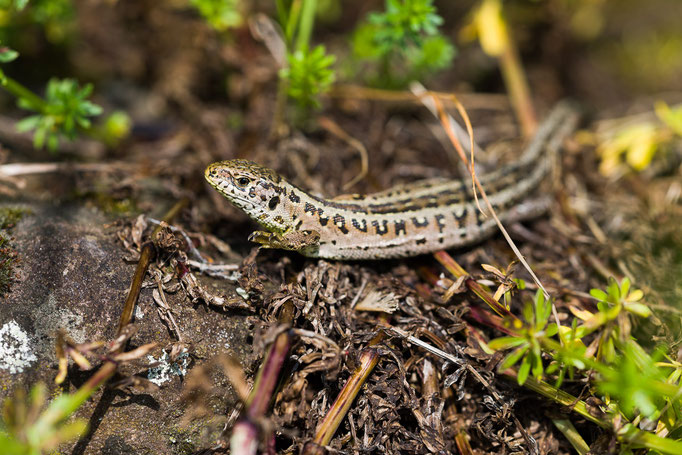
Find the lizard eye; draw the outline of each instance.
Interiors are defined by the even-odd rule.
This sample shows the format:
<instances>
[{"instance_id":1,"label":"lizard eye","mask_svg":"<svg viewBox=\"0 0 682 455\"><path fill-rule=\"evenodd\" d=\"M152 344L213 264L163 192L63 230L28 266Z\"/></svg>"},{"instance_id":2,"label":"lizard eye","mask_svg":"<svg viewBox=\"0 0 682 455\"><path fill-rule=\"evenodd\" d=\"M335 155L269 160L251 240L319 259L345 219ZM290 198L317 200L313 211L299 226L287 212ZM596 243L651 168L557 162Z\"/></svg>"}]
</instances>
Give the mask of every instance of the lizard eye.
<instances>
[{"instance_id":1,"label":"lizard eye","mask_svg":"<svg viewBox=\"0 0 682 455\"><path fill-rule=\"evenodd\" d=\"M236 183L241 187L246 187L251 181L252 180L246 177L241 177L236 179Z\"/></svg>"}]
</instances>

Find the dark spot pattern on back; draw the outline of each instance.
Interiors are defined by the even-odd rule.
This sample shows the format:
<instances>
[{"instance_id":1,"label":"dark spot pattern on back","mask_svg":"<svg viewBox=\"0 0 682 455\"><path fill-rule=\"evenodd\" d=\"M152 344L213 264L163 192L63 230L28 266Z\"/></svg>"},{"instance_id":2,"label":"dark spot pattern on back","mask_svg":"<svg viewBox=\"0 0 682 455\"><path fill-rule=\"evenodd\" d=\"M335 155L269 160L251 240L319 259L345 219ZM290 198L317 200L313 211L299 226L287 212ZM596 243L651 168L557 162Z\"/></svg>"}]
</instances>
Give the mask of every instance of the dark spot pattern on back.
<instances>
[{"instance_id":1,"label":"dark spot pattern on back","mask_svg":"<svg viewBox=\"0 0 682 455\"><path fill-rule=\"evenodd\" d=\"M304 208L304 212L306 213L315 214L317 210L315 206L312 204L308 202L306 202Z\"/></svg>"},{"instance_id":2,"label":"dark spot pattern on back","mask_svg":"<svg viewBox=\"0 0 682 455\"><path fill-rule=\"evenodd\" d=\"M456 221L461 221L465 220L468 213L467 206L462 206L461 209L453 211L453 215Z\"/></svg>"},{"instance_id":3,"label":"dark spot pattern on back","mask_svg":"<svg viewBox=\"0 0 682 455\"><path fill-rule=\"evenodd\" d=\"M439 233L442 233L445 227L445 224L443 223L444 217L444 215L440 214L438 214L434 216L434 218L438 227Z\"/></svg>"},{"instance_id":4,"label":"dark spot pattern on back","mask_svg":"<svg viewBox=\"0 0 682 455\"><path fill-rule=\"evenodd\" d=\"M346 226L346 222L344 217L342 215L336 214L333 218L334 223L343 234L348 234L348 230Z\"/></svg>"},{"instance_id":5,"label":"dark spot pattern on back","mask_svg":"<svg viewBox=\"0 0 682 455\"><path fill-rule=\"evenodd\" d=\"M423 227L428 226L429 222L427 218L423 217L412 217L411 219L413 223L416 227Z\"/></svg>"},{"instance_id":6,"label":"dark spot pattern on back","mask_svg":"<svg viewBox=\"0 0 682 455\"><path fill-rule=\"evenodd\" d=\"M402 234L406 234L406 228L405 221L403 220L396 220L394 221L395 235L398 236L402 233Z\"/></svg>"},{"instance_id":7,"label":"dark spot pattern on back","mask_svg":"<svg viewBox=\"0 0 682 455\"><path fill-rule=\"evenodd\" d=\"M476 223L478 227L482 226L486 219L486 218L485 214L481 211L480 210L476 210Z\"/></svg>"},{"instance_id":8,"label":"dark spot pattern on back","mask_svg":"<svg viewBox=\"0 0 682 455\"><path fill-rule=\"evenodd\" d=\"M292 190L289 195L289 198L291 202L295 203L299 203L300 201L300 197Z\"/></svg>"},{"instance_id":9,"label":"dark spot pattern on back","mask_svg":"<svg viewBox=\"0 0 682 455\"><path fill-rule=\"evenodd\" d=\"M421 238L417 238L415 241L416 245L421 245L426 243L426 238L422 237Z\"/></svg>"},{"instance_id":10,"label":"dark spot pattern on back","mask_svg":"<svg viewBox=\"0 0 682 455\"><path fill-rule=\"evenodd\" d=\"M388 230L387 224L387 220L383 220L380 224L377 220L373 220L372 223L376 231L376 234L382 236L386 234L387 234Z\"/></svg>"},{"instance_id":11,"label":"dark spot pattern on back","mask_svg":"<svg viewBox=\"0 0 682 455\"><path fill-rule=\"evenodd\" d=\"M354 228L362 232L367 232L367 222L365 219L361 219L361 224L357 219L353 218L352 220L351 218L351 223Z\"/></svg>"},{"instance_id":12,"label":"dark spot pattern on back","mask_svg":"<svg viewBox=\"0 0 682 455\"><path fill-rule=\"evenodd\" d=\"M270 210L275 210L280 201L279 197L277 196L273 196L268 203L268 206Z\"/></svg>"}]
</instances>

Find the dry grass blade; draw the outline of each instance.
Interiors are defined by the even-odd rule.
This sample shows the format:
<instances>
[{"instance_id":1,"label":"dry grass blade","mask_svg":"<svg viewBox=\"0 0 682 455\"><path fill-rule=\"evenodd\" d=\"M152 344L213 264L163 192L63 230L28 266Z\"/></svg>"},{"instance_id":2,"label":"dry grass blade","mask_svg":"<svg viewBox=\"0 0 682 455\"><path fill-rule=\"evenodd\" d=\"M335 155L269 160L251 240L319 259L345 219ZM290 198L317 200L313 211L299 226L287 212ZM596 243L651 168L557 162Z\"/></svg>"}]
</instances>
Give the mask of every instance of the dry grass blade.
<instances>
[{"instance_id":1,"label":"dry grass blade","mask_svg":"<svg viewBox=\"0 0 682 455\"><path fill-rule=\"evenodd\" d=\"M372 371L379 361L380 356L376 349L368 348L361 353L358 364L353 374L348 380L339 394L322 422L318 427L314 441L314 443L320 446L324 446L328 445L343 419L346 415L351 405Z\"/></svg>"},{"instance_id":2,"label":"dry grass blade","mask_svg":"<svg viewBox=\"0 0 682 455\"><path fill-rule=\"evenodd\" d=\"M436 96L434 92L430 92L421 84L417 82L413 82L410 87L415 96L418 96L424 106L437 118L443 123L447 121L448 127L444 128L450 140L455 146L460 158L466 165L472 176L472 188L474 197L478 207L481 211L475 184L476 180L474 162L475 153L478 153L482 149L475 143L472 125L466 111L461 103L455 95L449 95L439 94ZM441 101L443 98L448 99L453 102L456 108L462 117L466 126L466 130L461 127L451 116L446 115ZM462 144L469 140L470 164L463 156L465 152L461 150Z\"/></svg>"},{"instance_id":3,"label":"dry grass blade","mask_svg":"<svg viewBox=\"0 0 682 455\"><path fill-rule=\"evenodd\" d=\"M349 84L335 84L328 93L327 95L334 98L358 99L387 102L400 103L408 103L412 104L421 102L420 97L408 91L389 90ZM507 96L499 94L491 94L471 93L469 94L463 94L458 97L460 101L472 108L497 111L507 109L510 103ZM449 94L440 92L433 92L443 97L446 102L450 102Z\"/></svg>"},{"instance_id":4,"label":"dry grass blade","mask_svg":"<svg viewBox=\"0 0 682 455\"><path fill-rule=\"evenodd\" d=\"M527 262L501 222L491 204L484 189L473 171L473 163L470 163L459 140L451 125L455 121L445 111L438 95L424 90L422 97L429 97L436 106L437 116L461 159L470 169L472 180L478 190L488 209L503 235L519 260L529 273L536 284L543 292L546 298L551 298L549 293ZM549 119L535 138L543 139L552 128L558 127L559 131L548 144L548 148L560 146L561 140L572 131L577 120L577 115L568 115L569 107L564 104L553 111ZM471 131L468 118L463 114L468 131ZM421 93L421 85L416 85L417 92ZM452 95L453 100L457 105L457 99ZM459 108L460 114L464 111ZM558 123L563 120L563 124ZM473 150L473 144L470 149Z\"/></svg>"},{"instance_id":5,"label":"dry grass blade","mask_svg":"<svg viewBox=\"0 0 682 455\"><path fill-rule=\"evenodd\" d=\"M110 162L108 163L12 163L0 165L0 176L12 177L13 176L20 176L32 174L40 174L66 172L111 172L122 171L131 172L137 170L134 164L119 162Z\"/></svg>"},{"instance_id":6,"label":"dry grass blade","mask_svg":"<svg viewBox=\"0 0 682 455\"><path fill-rule=\"evenodd\" d=\"M235 390L240 400L243 402L247 401L251 389L247 381L242 367L238 360L231 356L227 355L221 355L216 359L223 369Z\"/></svg>"},{"instance_id":7,"label":"dry grass blade","mask_svg":"<svg viewBox=\"0 0 682 455\"><path fill-rule=\"evenodd\" d=\"M264 14L260 13L251 17L249 21L249 27L252 34L256 39L262 41L270 52L280 68L285 66L286 62L286 43L285 43L278 25L274 21Z\"/></svg>"},{"instance_id":8,"label":"dry grass blade","mask_svg":"<svg viewBox=\"0 0 682 455\"><path fill-rule=\"evenodd\" d=\"M116 354L111 358L117 362L124 362L137 359L147 354L157 347L157 343L153 342L141 346L133 350Z\"/></svg>"},{"instance_id":9,"label":"dry grass blade","mask_svg":"<svg viewBox=\"0 0 682 455\"><path fill-rule=\"evenodd\" d=\"M368 154L364 145L358 140L352 137L330 118L325 116L323 116L318 119L318 124L332 134L346 142L359 152L361 160L361 169L359 173L348 182L343 185L343 190L345 191L363 179L367 174L369 169L368 160Z\"/></svg>"}]
</instances>

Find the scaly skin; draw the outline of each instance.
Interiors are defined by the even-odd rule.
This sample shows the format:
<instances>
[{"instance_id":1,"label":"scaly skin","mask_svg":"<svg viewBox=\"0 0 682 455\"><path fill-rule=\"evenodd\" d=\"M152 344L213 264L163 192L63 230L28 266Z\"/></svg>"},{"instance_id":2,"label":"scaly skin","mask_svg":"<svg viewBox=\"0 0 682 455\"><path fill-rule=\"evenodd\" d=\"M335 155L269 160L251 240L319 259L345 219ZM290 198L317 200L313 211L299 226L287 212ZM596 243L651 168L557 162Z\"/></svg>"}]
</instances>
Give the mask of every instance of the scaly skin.
<instances>
[{"instance_id":1,"label":"scaly skin","mask_svg":"<svg viewBox=\"0 0 682 455\"><path fill-rule=\"evenodd\" d=\"M369 195L348 195L330 199L321 198L310 194L287 181L274 171L247 160L230 160L210 164L205 172L206 179L233 204L265 228L269 232L256 231L250 238L266 247L295 250L306 256L342 260L361 260L406 257L477 243L490 235L497 229L494 220L478 211L469 181L440 179L417 182ZM549 197L531 196L550 169L551 157L558 149L563 138L573 129L576 117L566 105L560 105L551 113L519 160L497 171L479 178L500 220L507 223L536 217L548 209Z\"/></svg>"}]
</instances>

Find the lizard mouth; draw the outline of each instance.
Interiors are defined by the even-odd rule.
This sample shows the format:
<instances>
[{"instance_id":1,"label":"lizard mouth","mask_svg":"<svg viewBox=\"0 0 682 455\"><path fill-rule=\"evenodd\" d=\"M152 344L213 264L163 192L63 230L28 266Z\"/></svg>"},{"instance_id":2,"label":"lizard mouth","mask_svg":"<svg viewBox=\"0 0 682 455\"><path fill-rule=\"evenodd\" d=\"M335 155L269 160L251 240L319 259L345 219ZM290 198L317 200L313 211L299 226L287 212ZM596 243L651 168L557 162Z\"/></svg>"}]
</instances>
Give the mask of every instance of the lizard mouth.
<instances>
[{"instance_id":1,"label":"lizard mouth","mask_svg":"<svg viewBox=\"0 0 682 455\"><path fill-rule=\"evenodd\" d=\"M228 199L230 202L237 206L246 208L249 207L254 207L255 205L253 201L236 195L232 193L223 193Z\"/></svg>"}]
</instances>

